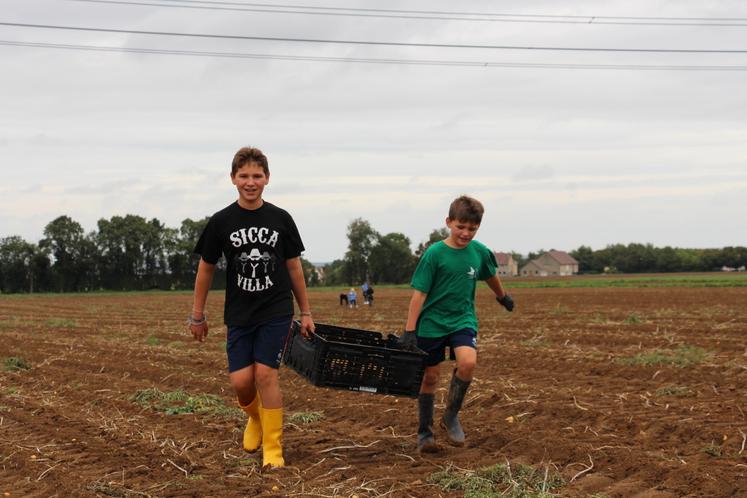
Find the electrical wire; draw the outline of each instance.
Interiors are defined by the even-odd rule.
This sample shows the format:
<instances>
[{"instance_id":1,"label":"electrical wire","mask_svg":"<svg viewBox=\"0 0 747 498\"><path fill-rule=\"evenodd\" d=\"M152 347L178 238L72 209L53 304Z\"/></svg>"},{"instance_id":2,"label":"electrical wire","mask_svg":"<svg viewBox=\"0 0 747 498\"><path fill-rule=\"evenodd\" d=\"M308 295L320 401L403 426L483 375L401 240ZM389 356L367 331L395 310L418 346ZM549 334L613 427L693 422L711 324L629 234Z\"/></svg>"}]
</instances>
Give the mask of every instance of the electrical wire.
<instances>
[{"instance_id":1,"label":"electrical wire","mask_svg":"<svg viewBox=\"0 0 747 498\"><path fill-rule=\"evenodd\" d=\"M381 46L432 48L509 50L550 51L590 52L621 52L644 53L717 54L746 54L747 50L743 49L670 49L636 48L572 47L542 46L486 45L429 43L396 42L378 41L343 40L303 38L271 37L240 35L229 35L194 33L155 31L54 25L23 23L0 22L0 26L94 32L162 36L170 36L217 39L247 40L297 43L337 44Z\"/></svg>"},{"instance_id":2,"label":"electrical wire","mask_svg":"<svg viewBox=\"0 0 747 498\"><path fill-rule=\"evenodd\" d=\"M713 26L722 27L729 26L742 27L747 26L747 18L672 17L636 16L554 15L544 14L518 14L450 11L433 11L316 6L302 5L287 5L245 2L238 2L207 0L162 0L158 3L127 0L67 0L80 2L129 5L156 6L216 10L223 10L276 13L360 17L445 20L492 22L516 22L588 24L639 25L660 26Z\"/></svg>"},{"instance_id":3,"label":"electrical wire","mask_svg":"<svg viewBox=\"0 0 747 498\"><path fill-rule=\"evenodd\" d=\"M687 65L651 65L629 64L584 64L562 63L527 63L453 60L415 59L396 59L312 56L231 52L220 52L147 48L104 46L80 45L52 43L43 43L0 40L0 46L10 46L104 52L115 52L145 54L209 57L245 59L258 59L292 61L358 63L403 65L502 68L559 69L573 69L632 70L695 71L747 71L747 66L709 66Z\"/></svg>"}]
</instances>

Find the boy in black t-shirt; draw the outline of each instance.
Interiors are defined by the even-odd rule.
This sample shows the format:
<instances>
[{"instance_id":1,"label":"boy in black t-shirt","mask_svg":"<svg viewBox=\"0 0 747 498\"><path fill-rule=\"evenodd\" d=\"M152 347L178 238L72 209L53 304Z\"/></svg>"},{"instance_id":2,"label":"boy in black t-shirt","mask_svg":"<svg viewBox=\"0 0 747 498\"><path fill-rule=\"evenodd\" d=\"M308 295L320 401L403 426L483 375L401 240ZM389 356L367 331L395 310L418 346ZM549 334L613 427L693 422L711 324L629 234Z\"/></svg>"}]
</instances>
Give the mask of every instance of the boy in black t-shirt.
<instances>
[{"instance_id":1,"label":"boy in black t-shirt","mask_svg":"<svg viewBox=\"0 0 747 498\"><path fill-rule=\"evenodd\" d=\"M262 194L270 176L267 158L259 149L244 147L235 154L232 164L231 178L238 191L239 199L211 217L196 246L195 252L201 256L195 283L193 309L188 321L190 331L196 340L203 342L209 330L204 311L216 264L221 256L225 256L227 263L224 320L227 327L227 350L229 378L236 392L239 405L249 416L243 437L243 448L251 452L263 447L263 466L281 467L285 464L281 446L283 412L278 373L283 346L294 314L293 295L298 303L301 317L301 333L305 335L314 330L300 258L304 247L293 219L286 211L263 200Z\"/></svg>"}]
</instances>

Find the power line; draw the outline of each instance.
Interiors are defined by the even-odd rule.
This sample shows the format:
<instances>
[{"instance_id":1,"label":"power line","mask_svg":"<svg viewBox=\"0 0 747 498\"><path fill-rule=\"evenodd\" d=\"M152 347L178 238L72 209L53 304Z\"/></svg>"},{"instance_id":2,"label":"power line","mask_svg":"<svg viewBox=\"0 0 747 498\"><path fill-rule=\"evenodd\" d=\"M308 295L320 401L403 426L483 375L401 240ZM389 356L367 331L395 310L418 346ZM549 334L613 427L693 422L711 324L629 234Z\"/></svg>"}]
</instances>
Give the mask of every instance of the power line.
<instances>
[{"instance_id":1,"label":"power line","mask_svg":"<svg viewBox=\"0 0 747 498\"><path fill-rule=\"evenodd\" d=\"M559 69L641 70L690 71L747 71L747 66L708 66L686 65L651 65L629 64L584 64L562 63L532 63L418 59L394 59L314 56L229 52L220 52L124 47L25 42L5 40L0 40L0 46L10 46L103 52L115 52L145 54L189 56L247 59L257 59L294 61L357 63L376 64L467 67L502 68Z\"/></svg>"},{"instance_id":2,"label":"power line","mask_svg":"<svg viewBox=\"0 0 747 498\"><path fill-rule=\"evenodd\" d=\"M273 4L250 2L241 2L210 0L159 0L163 2L185 4L204 4L261 7L279 9L303 9L320 11L385 13L455 16L458 15L511 18L540 19L561 19L574 20L584 23L588 23L592 20L643 21L678 21L691 22L695 21L716 22L724 22L747 21L747 18L695 17L632 16L607 16L585 15L535 14L521 14L474 12L452 11L415 10L369 8L339 7L321 6ZM114 0L71 0L75 1L93 1L114 3Z\"/></svg>"},{"instance_id":3,"label":"power line","mask_svg":"<svg viewBox=\"0 0 747 498\"><path fill-rule=\"evenodd\" d=\"M562 24L632 25L653 26L703 26L726 27L746 27L747 23L738 21L747 21L740 18L687 18L641 17L584 16L505 14L474 13L437 11L415 11L391 9L373 9L334 7L321 7L301 5L276 5L256 3L192 0L160 0L156 2L125 0L68 0L79 2L121 5L148 6L209 10L310 15L430 20L468 21L473 22L541 23Z\"/></svg>"},{"instance_id":4,"label":"power line","mask_svg":"<svg viewBox=\"0 0 747 498\"><path fill-rule=\"evenodd\" d=\"M22 23L0 22L0 26L80 31L162 36L172 36L201 38L243 40L303 43L361 45L432 48L511 50L590 52L621 52L644 53L684 53L711 54L746 54L747 50L741 49L664 49L642 48L615 48L536 46L487 45L423 43L323 39L301 38L269 37L238 35L228 35L192 33L100 28Z\"/></svg>"}]
</instances>

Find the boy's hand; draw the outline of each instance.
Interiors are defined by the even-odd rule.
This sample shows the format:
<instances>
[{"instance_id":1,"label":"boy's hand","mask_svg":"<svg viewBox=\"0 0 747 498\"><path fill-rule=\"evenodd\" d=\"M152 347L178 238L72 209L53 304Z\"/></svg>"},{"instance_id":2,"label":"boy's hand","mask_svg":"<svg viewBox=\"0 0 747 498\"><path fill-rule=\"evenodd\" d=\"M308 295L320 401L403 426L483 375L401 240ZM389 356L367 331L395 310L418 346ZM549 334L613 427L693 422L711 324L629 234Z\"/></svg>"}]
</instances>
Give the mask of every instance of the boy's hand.
<instances>
[{"instance_id":1,"label":"boy's hand","mask_svg":"<svg viewBox=\"0 0 747 498\"><path fill-rule=\"evenodd\" d=\"M414 351L417 347L417 340L416 331L405 331L399 338L399 343L400 347L404 350L410 351Z\"/></svg>"},{"instance_id":2,"label":"boy's hand","mask_svg":"<svg viewBox=\"0 0 747 498\"><path fill-rule=\"evenodd\" d=\"M315 325L311 316L312 315L301 315L301 321L300 332L303 337L309 338L309 332L315 332Z\"/></svg>"},{"instance_id":3,"label":"boy's hand","mask_svg":"<svg viewBox=\"0 0 747 498\"><path fill-rule=\"evenodd\" d=\"M204 342L208 334L208 326L206 317L203 315L202 319L195 319L194 317L190 316L187 321L188 327L188 331L191 332L195 340L200 342Z\"/></svg>"},{"instance_id":4,"label":"boy's hand","mask_svg":"<svg viewBox=\"0 0 747 498\"><path fill-rule=\"evenodd\" d=\"M514 307L514 302L512 298L507 294L504 295L504 296L500 298L496 296L496 301L502 305L507 311L512 312Z\"/></svg>"}]
</instances>

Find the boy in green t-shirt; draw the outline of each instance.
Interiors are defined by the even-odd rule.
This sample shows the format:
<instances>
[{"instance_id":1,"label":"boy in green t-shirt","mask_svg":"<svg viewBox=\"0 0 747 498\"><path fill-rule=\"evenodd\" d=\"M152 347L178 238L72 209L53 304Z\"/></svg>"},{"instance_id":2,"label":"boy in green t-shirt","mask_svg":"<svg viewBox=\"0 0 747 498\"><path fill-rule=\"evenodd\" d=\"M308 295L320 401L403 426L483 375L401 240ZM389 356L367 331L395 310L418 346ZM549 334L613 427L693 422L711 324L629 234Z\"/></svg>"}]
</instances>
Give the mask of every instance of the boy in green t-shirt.
<instances>
[{"instance_id":1,"label":"boy in green t-shirt","mask_svg":"<svg viewBox=\"0 0 747 498\"><path fill-rule=\"evenodd\" d=\"M419 413L418 452L432 452L438 449L433 435L434 397L440 374L440 364L445 358L445 346L450 346L451 359L455 359L457 365L452 374L447 400L447 406L440 422L452 444L460 446L464 444L465 436L457 416L472 379L477 359L477 332L478 326L474 303L477 280L484 280L496 295L496 300L509 311L513 310L514 302L504 289L496 272L497 263L493 252L484 245L473 239L480 225L484 209L480 202L468 196L461 196L451 203L446 221L450 234L446 239L430 246L422 256L413 275L411 285L414 289L402 342L407 347L416 346L428 354L424 361L425 369L418 399Z\"/></svg>"}]
</instances>

